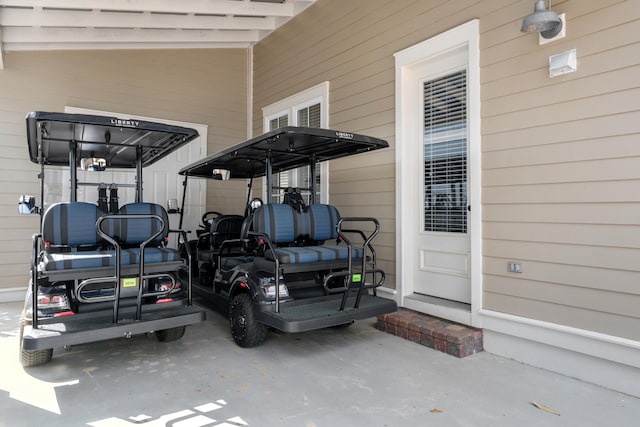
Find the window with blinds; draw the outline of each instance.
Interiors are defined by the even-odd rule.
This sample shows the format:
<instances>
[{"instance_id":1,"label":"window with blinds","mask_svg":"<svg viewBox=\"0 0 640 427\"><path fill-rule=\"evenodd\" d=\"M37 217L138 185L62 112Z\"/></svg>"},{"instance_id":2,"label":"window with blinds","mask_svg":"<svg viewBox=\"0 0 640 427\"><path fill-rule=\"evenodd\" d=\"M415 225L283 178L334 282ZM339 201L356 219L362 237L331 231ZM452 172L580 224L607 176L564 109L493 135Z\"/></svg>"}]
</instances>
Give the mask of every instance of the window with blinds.
<instances>
[{"instance_id":1,"label":"window with blinds","mask_svg":"<svg viewBox=\"0 0 640 427\"><path fill-rule=\"evenodd\" d=\"M301 189L302 196L308 205L310 201L310 196L309 191L304 189L311 188L310 175L310 171L308 167L302 167L297 169L273 175L273 182L275 187L279 187L281 189L275 189L271 196L272 203L282 203L284 195L282 189L289 187ZM321 104L317 103L306 107L296 109L295 126L306 127L321 127ZM289 120L287 114L270 120L269 125L270 130L289 125ZM320 200L321 184L320 174L316 175L316 200Z\"/></svg>"},{"instance_id":2,"label":"window with blinds","mask_svg":"<svg viewBox=\"0 0 640 427\"><path fill-rule=\"evenodd\" d=\"M281 127L288 126L288 115L284 115L271 119L269 122L269 130L273 130Z\"/></svg>"},{"instance_id":3,"label":"window with blinds","mask_svg":"<svg viewBox=\"0 0 640 427\"><path fill-rule=\"evenodd\" d=\"M423 139L424 149L424 231L467 233L467 82L466 69L439 78L424 82L423 86L424 92L424 135Z\"/></svg>"}]
</instances>

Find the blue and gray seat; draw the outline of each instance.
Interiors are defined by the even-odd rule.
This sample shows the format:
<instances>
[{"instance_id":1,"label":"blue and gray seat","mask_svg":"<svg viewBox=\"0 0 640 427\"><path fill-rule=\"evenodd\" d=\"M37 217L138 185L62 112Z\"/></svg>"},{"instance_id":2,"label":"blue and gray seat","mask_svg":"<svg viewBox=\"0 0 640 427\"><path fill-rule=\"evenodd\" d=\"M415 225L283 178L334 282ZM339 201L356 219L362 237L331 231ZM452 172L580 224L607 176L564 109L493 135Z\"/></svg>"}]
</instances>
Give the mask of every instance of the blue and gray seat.
<instances>
[{"instance_id":1,"label":"blue and gray seat","mask_svg":"<svg viewBox=\"0 0 640 427\"><path fill-rule=\"evenodd\" d=\"M51 273L77 271L100 268L113 268L115 264L116 249L96 230L97 221L102 218L102 231L109 237L113 238L121 248L121 266L125 267L139 265L141 257L141 244L159 231L161 231L144 250L144 264L181 263L181 258L176 250L164 247L159 243L168 235L168 215L162 206L150 203L134 203L123 206L117 215L107 215L94 204L82 202L64 202L52 205L45 213L43 219L42 238L45 245L45 250L40 261L40 271ZM121 217L123 215L141 215L141 218ZM161 217L161 221L151 215Z\"/></svg>"},{"instance_id":2,"label":"blue and gray seat","mask_svg":"<svg viewBox=\"0 0 640 427\"><path fill-rule=\"evenodd\" d=\"M337 268L346 265L349 255L349 250L346 244L327 244L323 242L338 239L337 224L341 217L334 206L321 204L311 205L301 212L296 211L286 204L269 204L261 207L254 213L253 222L253 232L268 238L273 247L265 250L264 256L266 261L273 262L277 259L281 265L325 264L327 268ZM363 256L363 248L352 247L352 261L361 260ZM258 267L263 267L261 263L257 263Z\"/></svg>"}]
</instances>

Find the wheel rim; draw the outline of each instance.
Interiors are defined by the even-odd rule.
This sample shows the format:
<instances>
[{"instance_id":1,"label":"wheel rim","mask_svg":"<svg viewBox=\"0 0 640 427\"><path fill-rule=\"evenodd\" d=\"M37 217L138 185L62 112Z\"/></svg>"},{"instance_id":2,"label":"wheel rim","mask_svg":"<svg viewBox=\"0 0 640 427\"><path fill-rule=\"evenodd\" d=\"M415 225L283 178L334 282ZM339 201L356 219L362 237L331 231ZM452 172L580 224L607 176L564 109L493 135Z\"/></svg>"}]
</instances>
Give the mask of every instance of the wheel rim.
<instances>
[{"instance_id":1,"label":"wheel rim","mask_svg":"<svg viewBox=\"0 0 640 427\"><path fill-rule=\"evenodd\" d=\"M231 310L231 318L233 333L234 338L241 340L244 336L246 332L246 314L245 314L241 304L237 303L233 303Z\"/></svg>"}]
</instances>

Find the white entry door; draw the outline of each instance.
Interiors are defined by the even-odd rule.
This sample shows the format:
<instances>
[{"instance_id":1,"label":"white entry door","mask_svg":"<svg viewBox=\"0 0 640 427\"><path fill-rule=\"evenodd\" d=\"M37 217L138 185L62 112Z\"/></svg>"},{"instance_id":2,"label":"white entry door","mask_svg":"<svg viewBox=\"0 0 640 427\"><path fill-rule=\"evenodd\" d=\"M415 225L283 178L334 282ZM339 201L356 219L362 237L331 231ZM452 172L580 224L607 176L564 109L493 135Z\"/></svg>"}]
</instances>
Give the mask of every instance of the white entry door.
<instances>
[{"instance_id":1,"label":"white entry door","mask_svg":"<svg viewBox=\"0 0 640 427\"><path fill-rule=\"evenodd\" d=\"M145 168L143 176L144 199L162 205L168 210L168 200L173 199L177 201L177 207L181 206L184 189L184 177L177 174L180 169L206 156L206 133L205 138L201 136L156 163ZM206 180L191 178L187 184L183 218L181 229L189 232L188 239L195 239L197 230L205 210L206 196ZM179 229L180 214L169 211L170 229ZM176 238L176 234L171 234L170 239ZM170 244L174 245L176 242L170 240Z\"/></svg>"},{"instance_id":2,"label":"white entry door","mask_svg":"<svg viewBox=\"0 0 640 427\"><path fill-rule=\"evenodd\" d=\"M417 234L410 256L414 257L415 269L413 273L414 293L471 304L470 235L468 216L470 206L468 198L467 63L467 46L428 59L412 68L412 85L417 95L414 100L418 103L411 113L417 115L412 121L416 127L409 151L415 163L411 169L416 173L413 197L408 200L409 208L419 212L418 223L414 224Z\"/></svg>"}]
</instances>

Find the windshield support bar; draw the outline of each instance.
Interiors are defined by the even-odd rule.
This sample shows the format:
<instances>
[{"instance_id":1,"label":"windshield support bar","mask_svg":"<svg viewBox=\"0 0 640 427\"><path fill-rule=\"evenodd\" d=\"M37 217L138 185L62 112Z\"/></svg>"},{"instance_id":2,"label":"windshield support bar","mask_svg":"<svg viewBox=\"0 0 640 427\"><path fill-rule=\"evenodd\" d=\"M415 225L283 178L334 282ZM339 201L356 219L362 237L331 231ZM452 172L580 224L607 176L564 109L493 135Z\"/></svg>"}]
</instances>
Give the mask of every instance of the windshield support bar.
<instances>
[{"instance_id":1,"label":"windshield support bar","mask_svg":"<svg viewBox=\"0 0 640 427\"><path fill-rule=\"evenodd\" d=\"M181 204L179 218L179 222L178 229L182 231L184 213L185 211L185 202L186 198L187 182L188 177L189 176L185 175L182 185L183 185L183 191ZM185 237L185 242L187 241Z\"/></svg>"},{"instance_id":2,"label":"windshield support bar","mask_svg":"<svg viewBox=\"0 0 640 427\"><path fill-rule=\"evenodd\" d=\"M77 200L77 144L74 140L69 143L69 153L70 187L70 202L76 202Z\"/></svg>"},{"instance_id":3,"label":"windshield support bar","mask_svg":"<svg viewBox=\"0 0 640 427\"><path fill-rule=\"evenodd\" d=\"M142 177L142 148L139 144L136 148L136 202L140 204L143 200Z\"/></svg>"},{"instance_id":4,"label":"windshield support bar","mask_svg":"<svg viewBox=\"0 0 640 427\"><path fill-rule=\"evenodd\" d=\"M267 151L266 162L266 174L265 172L266 180L266 189L270 192L272 188L272 172L271 153ZM271 203L272 199L272 194L267 194L267 199L266 203Z\"/></svg>"},{"instance_id":5,"label":"windshield support bar","mask_svg":"<svg viewBox=\"0 0 640 427\"><path fill-rule=\"evenodd\" d=\"M310 181L310 187L311 191L310 198L310 204L315 204L316 202L315 198L316 198L316 169L317 159L315 154L312 154L309 165Z\"/></svg>"}]
</instances>

